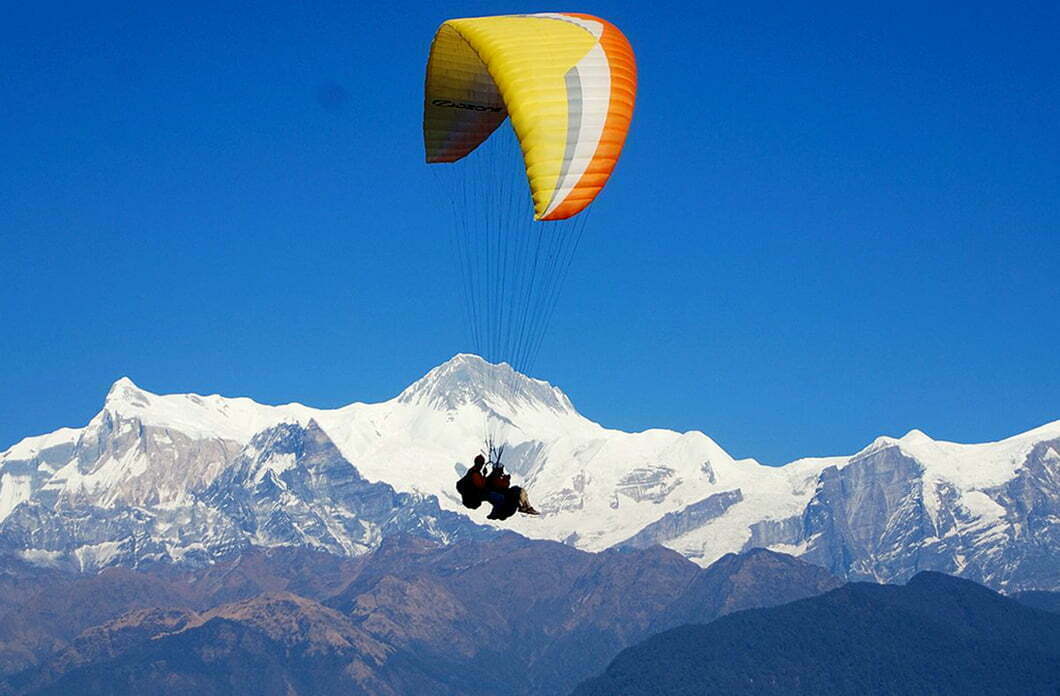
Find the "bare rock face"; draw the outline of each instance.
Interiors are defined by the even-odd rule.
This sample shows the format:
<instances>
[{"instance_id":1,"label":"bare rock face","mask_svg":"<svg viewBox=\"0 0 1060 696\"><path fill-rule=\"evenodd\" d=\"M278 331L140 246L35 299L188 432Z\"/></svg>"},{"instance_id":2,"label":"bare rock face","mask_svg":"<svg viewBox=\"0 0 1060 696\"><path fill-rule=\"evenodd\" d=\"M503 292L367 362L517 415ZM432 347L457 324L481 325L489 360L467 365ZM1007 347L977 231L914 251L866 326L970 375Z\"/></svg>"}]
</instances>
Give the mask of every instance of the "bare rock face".
<instances>
[{"instance_id":1,"label":"bare rock face","mask_svg":"<svg viewBox=\"0 0 1060 696\"><path fill-rule=\"evenodd\" d=\"M803 537L810 540L808 549L802 556L811 562L830 569L861 576L876 573L882 582L890 575L914 564L918 548L913 542L932 533L922 498L921 468L915 460L903 455L897 448L885 448L855 460L841 470L830 468L821 472L818 489L803 515Z\"/></svg>"},{"instance_id":2,"label":"bare rock face","mask_svg":"<svg viewBox=\"0 0 1060 696\"><path fill-rule=\"evenodd\" d=\"M661 502L680 483L680 479L676 477L676 473L673 469L663 466L637 468L630 472L619 481L616 492L637 502L647 501L654 502Z\"/></svg>"},{"instance_id":3,"label":"bare rock face","mask_svg":"<svg viewBox=\"0 0 1060 696\"><path fill-rule=\"evenodd\" d=\"M104 506L115 504L150 506L184 501L191 491L199 490L229 465L242 448L239 442L221 438L194 438L177 430L144 424L139 418L122 416L105 409L84 432L74 447L74 463L57 472L42 492L54 494L56 506L74 507L85 504ZM152 462L150 468L142 465L144 460Z\"/></svg>"},{"instance_id":4,"label":"bare rock face","mask_svg":"<svg viewBox=\"0 0 1060 696\"><path fill-rule=\"evenodd\" d=\"M1005 512L1001 520L982 534L981 551L973 556L972 561L980 571L970 577L991 586L999 586L1015 590L1060 589L1060 470L1060 438L1036 445L1015 478L1004 485L991 490L987 493Z\"/></svg>"},{"instance_id":5,"label":"bare rock face","mask_svg":"<svg viewBox=\"0 0 1060 696\"><path fill-rule=\"evenodd\" d=\"M933 477L917 459L906 454L896 445L873 449L842 467L828 467L819 474L817 490L801 516L755 523L747 546L781 546L797 548L799 557L849 579L902 583L924 568L957 575L1009 592L1060 587L1060 474L1060 440L1035 443L1010 480L1001 485L963 491L944 479Z\"/></svg>"},{"instance_id":6,"label":"bare rock face","mask_svg":"<svg viewBox=\"0 0 1060 696\"><path fill-rule=\"evenodd\" d=\"M664 544L702 526L706 523L721 516L731 506L743 500L740 489L726 491L712 495L677 512L668 513L656 522L650 524L628 540L619 545L637 548L645 548L658 544Z\"/></svg>"}]
</instances>

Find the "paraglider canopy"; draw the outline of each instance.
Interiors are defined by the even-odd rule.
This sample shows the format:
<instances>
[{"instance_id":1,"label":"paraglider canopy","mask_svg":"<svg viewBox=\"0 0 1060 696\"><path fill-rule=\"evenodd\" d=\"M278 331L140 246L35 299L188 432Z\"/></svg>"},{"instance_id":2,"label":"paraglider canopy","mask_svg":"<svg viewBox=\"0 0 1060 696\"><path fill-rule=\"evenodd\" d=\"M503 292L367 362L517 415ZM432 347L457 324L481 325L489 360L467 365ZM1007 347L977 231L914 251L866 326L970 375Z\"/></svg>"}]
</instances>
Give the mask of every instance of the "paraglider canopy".
<instances>
[{"instance_id":1,"label":"paraglider canopy","mask_svg":"<svg viewBox=\"0 0 1060 696\"><path fill-rule=\"evenodd\" d=\"M453 163L473 151L509 116L521 148L537 220L564 220L577 214L592 202L609 178L624 143L632 115L636 89L636 71L632 49L620 30L601 18L575 13L545 13L448 20L441 25L433 40L427 70L424 113L424 137L428 163Z\"/></svg>"}]
</instances>

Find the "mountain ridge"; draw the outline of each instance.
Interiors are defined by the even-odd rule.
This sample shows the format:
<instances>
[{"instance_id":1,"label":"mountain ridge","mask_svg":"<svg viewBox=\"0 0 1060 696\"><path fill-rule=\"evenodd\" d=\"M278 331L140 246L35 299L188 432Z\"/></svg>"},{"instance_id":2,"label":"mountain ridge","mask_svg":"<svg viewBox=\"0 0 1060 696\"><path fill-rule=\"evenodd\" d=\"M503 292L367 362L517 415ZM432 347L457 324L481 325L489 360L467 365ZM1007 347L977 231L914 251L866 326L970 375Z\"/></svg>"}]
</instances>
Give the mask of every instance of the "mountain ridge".
<instances>
[{"instance_id":1,"label":"mountain ridge","mask_svg":"<svg viewBox=\"0 0 1060 696\"><path fill-rule=\"evenodd\" d=\"M902 580L924 567L960 574L1010 591L1060 588L1055 559L1060 543L1060 420L996 442L971 445L938 441L915 429L898 438L882 436L851 456L801 458L780 467L766 467L751 459L735 460L703 432L651 429L635 433L610 430L581 416L559 388L463 353L439 366L389 400L373 404L356 402L336 409L316 409L295 403L269 407L247 399L189 394L153 395L125 377L112 384L102 410L85 426L25 439L0 454L0 537L19 505L30 505L19 515L60 513L86 505L97 518L145 510L157 519L169 516L216 517L201 497L261 431L287 424L319 428L335 446L337 454L366 481L390 484L398 493L437 498L441 510L485 524L483 517L462 508L452 485L480 448L486 427L504 438L506 467L530 490L533 503L544 513L539 519L515 517L502 526L532 537L562 541L592 551L617 545L662 543L705 566L725 554L762 546L800 556L851 579ZM123 543L119 538L99 538L94 544ZM230 482L244 488L258 482Z\"/></svg>"},{"instance_id":2,"label":"mountain ridge","mask_svg":"<svg viewBox=\"0 0 1060 696\"><path fill-rule=\"evenodd\" d=\"M109 569L97 575L54 574L45 586L33 565L9 566L10 575L28 580L13 588L18 600L0 614L0 693L186 693L191 686L204 693L372 693L376 694L441 693L482 696L498 693L565 693L579 681L601 670L618 650L660 629L691 621L707 621L745 605L768 606L791 597L807 597L839 586L841 581L820 568L766 551L730 558L716 568L702 569L668 549L614 550L594 554L552 541L534 541L509 532L489 540L446 545L408 533L395 533L370 552L354 559L292 548L250 549L243 555L200 568L158 566L148 570ZM261 674L247 673L246 665L261 667Z\"/></svg>"}]
</instances>

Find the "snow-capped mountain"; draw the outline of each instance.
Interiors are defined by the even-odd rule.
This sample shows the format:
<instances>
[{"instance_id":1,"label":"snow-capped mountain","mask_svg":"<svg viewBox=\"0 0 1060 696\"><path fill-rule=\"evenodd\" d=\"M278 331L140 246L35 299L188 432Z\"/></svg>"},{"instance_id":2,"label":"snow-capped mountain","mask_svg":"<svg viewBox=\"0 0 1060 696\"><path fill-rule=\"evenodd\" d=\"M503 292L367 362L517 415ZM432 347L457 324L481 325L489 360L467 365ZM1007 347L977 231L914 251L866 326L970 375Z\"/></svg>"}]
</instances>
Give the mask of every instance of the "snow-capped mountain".
<instances>
[{"instance_id":1,"label":"snow-capped mountain","mask_svg":"<svg viewBox=\"0 0 1060 696\"><path fill-rule=\"evenodd\" d=\"M386 536L401 533L448 543L463 538L487 538L497 533L458 514L441 510L435 497L396 491L386 483L367 481L344 459L327 435L311 419L306 426L286 422L264 429L225 464L209 463L220 471L208 484L191 487L184 496L143 502L144 472L139 470L127 478L114 473L110 491L103 495L97 486L79 487L68 479L41 487L41 494L17 505L0 524L0 552L13 553L29 561L86 571L113 565L139 566L158 562L203 565L244 552L252 547L301 546L338 555L356 556L375 548ZM118 460L133 459L126 451Z\"/></svg>"},{"instance_id":2,"label":"snow-capped mountain","mask_svg":"<svg viewBox=\"0 0 1060 696\"><path fill-rule=\"evenodd\" d=\"M766 467L751 459L735 460L704 433L655 430L633 433L607 429L581 416L560 389L470 355L457 355L388 401L323 411L298 404L267 406L240 397L150 394L124 378L113 384L100 413L84 427L26 439L0 455L0 544L38 561L76 555L85 568L146 558L203 562L248 545L304 544L353 555L373 546L391 529L411 530L438 540L476 532L472 521L485 525L485 512L463 510L452 486L489 435L505 446L504 463L528 487L541 518L514 517L505 525L529 537L560 540L590 551L617 545L667 545L704 566L725 554L759 546L794 554L854 579L902 580L925 568L960 574L1005 590L1060 588L1060 421L996 443L965 445L935 441L916 430L899 439L881 438L853 456L798 460L782 467Z\"/></svg>"}]
</instances>

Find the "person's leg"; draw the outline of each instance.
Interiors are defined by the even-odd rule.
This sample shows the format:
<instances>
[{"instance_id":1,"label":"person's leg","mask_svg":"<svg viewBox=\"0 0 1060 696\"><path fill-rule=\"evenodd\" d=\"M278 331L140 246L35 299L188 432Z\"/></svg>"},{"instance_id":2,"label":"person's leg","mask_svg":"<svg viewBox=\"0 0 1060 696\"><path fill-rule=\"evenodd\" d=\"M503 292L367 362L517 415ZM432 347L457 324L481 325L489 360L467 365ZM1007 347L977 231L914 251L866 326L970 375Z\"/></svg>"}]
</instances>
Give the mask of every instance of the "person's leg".
<instances>
[{"instance_id":1,"label":"person's leg","mask_svg":"<svg viewBox=\"0 0 1060 696\"><path fill-rule=\"evenodd\" d=\"M519 511L525 514L535 515L540 514L529 503L527 492L525 488L520 488L519 497L519 502L518 507Z\"/></svg>"}]
</instances>

